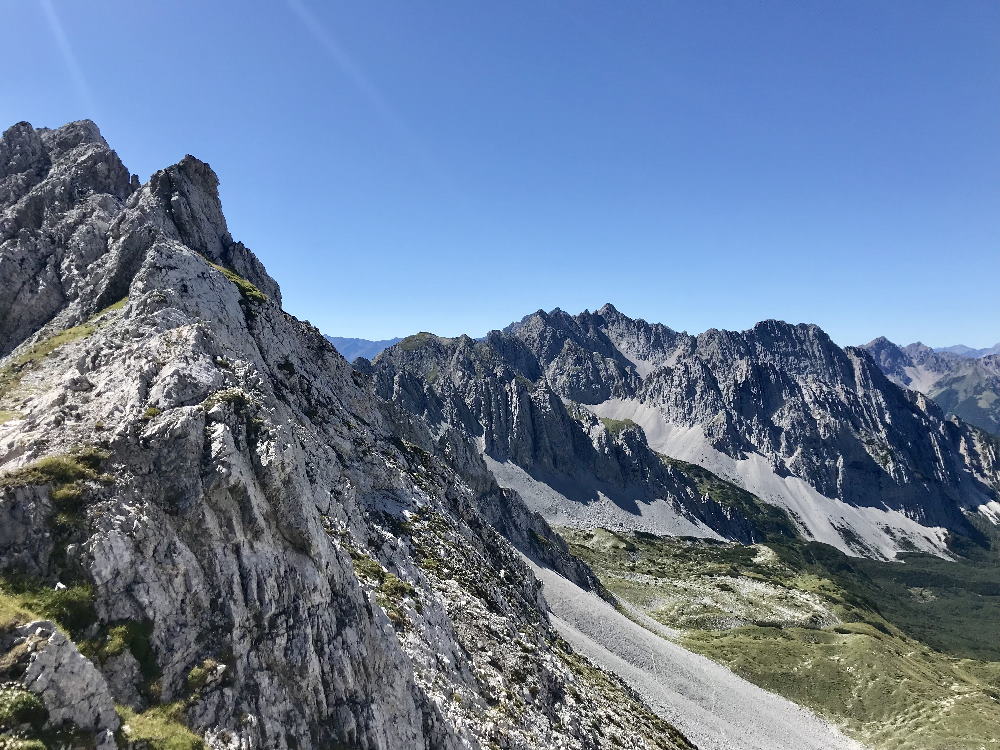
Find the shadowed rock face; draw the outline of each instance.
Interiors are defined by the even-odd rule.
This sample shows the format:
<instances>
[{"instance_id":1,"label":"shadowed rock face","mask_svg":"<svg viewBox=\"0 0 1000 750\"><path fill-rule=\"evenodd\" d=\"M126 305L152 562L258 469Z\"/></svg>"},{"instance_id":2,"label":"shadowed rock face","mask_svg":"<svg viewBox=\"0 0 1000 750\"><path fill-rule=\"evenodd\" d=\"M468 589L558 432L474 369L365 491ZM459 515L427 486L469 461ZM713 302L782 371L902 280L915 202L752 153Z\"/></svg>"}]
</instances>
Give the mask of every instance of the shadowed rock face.
<instances>
[{"instance_id":1,"label":"shadowed rock face","mask_svg":"<svg viewBox=\"0 0 1000 750\"><path fill-rule=\"evenodd\" d=\"M251 252L230 237L219 205L216 177L208 165L189 156L138 186L89 121L49 131L18 124L0 140L0 280L6 290L0 320L0 456L0 597L19 587L48 593L59 582L87 595L87 603L64 628L93 644L96 670L82 669L88 683L58 694L86 695L104 710L111 700L139 712L167 702L176 718L216 747L287 748L631 747L681 748L686 744L619 683L597 679L576 660L548 626L537 582L510 540L527 555L593 589L594 577L514 492L498 488L464 433L437 431L373 394L372 380L350 368L318 331L281 311L278 287ZM115 728L106 716L88 732Z\"/></svg>"},{"instance_id":2,"label":"shadowed rock face","mask_svg":"<svg viewBox=\"0 0 1000 750\"><path fill-rule=\"evenodd\" d=\"M798 477L824 496L854 506L894 510L923 524L973 534L962 511L994 500L998 478L997 446L970 426L947 419L934 402L891 383L864 349L837 347L819 327L766 320L745 332L711 330L694 336L626 317L609 304L594 313L537 312L477 343L466 337L444 340L426 334L406 340L380 354L374 364L380 394L394 398L432 423L453 426L481 439L484 453L500 462L510 460L539 477L587 475L606 483L644 483L653 494L668 494L688 508L683 490L659 473L663 467L651 451L624 445L618 437L597 428L587 409L598 411L604 402L622 401L653 409L664 424L704 434L706 447L738 462L759 455L777 478ZM732 534L724 523L716 531Z\"/></svg>"}]
</instances>

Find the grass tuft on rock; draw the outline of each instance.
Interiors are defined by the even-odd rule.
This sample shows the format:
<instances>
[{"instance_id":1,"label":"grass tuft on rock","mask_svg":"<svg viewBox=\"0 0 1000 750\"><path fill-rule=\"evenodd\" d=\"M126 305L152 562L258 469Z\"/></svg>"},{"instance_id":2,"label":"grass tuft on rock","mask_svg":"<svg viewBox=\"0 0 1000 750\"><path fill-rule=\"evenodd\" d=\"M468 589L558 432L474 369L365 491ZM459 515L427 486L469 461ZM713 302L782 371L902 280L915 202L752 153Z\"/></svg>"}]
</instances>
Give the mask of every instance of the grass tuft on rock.
<instances>
[{"instance_id":1,"label":"grass tuft on rock","mask_svg":"<svg viewBox=\"0 0 1000 750\"><path fill-rule=\"evenodd\" d=\"M49 521L54 534L57 550L61 550L85 531L87 522L84 509L89 482L109 483L114 481L113 475L99 473L102 463L112 455L106 451L92 447L84 447L67 454L45 457L28 465L0 476L0 489L34 486L47 486L55 509Z\"/></svg>"},{"instance_id":2,"label":"grass tuft on rock","mask_svg":"<svg viewBox=\"0 0 1000 750\"><path fill-rule=\"evenodd\" d=\"M0 685L0 731L9 731L26 724L37 730L43 726L48 717L48 712L40 697L15 684Z\"/></svg>"},{"instance_id":3,"label":"grass tuft on rock","mask_svg":"<svg viewBox=\"0 0 1000 750\"><path fill-rule=\"evenodd\" d=\"M220 663L213 659L209 658L204 660L189 671L186 680L187 687L192 692L196 692L204 687L212 676L220 668Z\"/></svg>"},{"instance_id":4,"label":"grass tuft on rock","mask_svg":"<svg viewBox=\"0 0 1000 750\"><path fill-rule=\"evenodd\" d=\"M80 650L89 658L102 663L126 651L130 652L137 662L141 673L149 684L161 676L161 671L152 645L153 623L148 620L126 620L104 626L101 633L97 638L79 643Z\"/></svg>"},{"instance_id":5,"label":"grass tuft on rock","mask_svg":"<svg viewBox=\"0 0 1000 750\"><path fill-rule=\"evenodd\" d=\"M236 285L245 301L255 304L262 304L268 302L268 297L253 284L246 279L240 276L231 270L219 264L210 263L210 265L224 275L226 279Z\"/></svg>"},{"instance_id":6,"label":"grass tuft on rock","mask_svg":"<svg viewBox=\"0 0 1000 750\"><path fill-rule=\"evenodd\" d=\"M88 337L97 331L105 323L104 316L121 309L129 298L125 298L97 313L85 322L57 333L37 343L14 357L0 369L0 399L15 390L25 375L56 350L63 346Z\"/></svg>"},{"instance_id":7,"label":"grass tuft on rock","mask_svg":"<svg viewBox=\"0 0 1000 750\"><path fill-rule=\"evenodd\" d=\"M0 488L50 485L55 489L64 488L68 485L83 480L104 481L104 475L99 474L101 463L110 457L110 453L98 448L84 447L67 454L57 455L43 458L19 469L0 475Z\"/></svg>"},{"instance_id":8,"label":"grass tuft on rock","mask_svg":"<svg viewBox=\"0 0 1000 750\"><path fill-rule=\"evenodd\" d=\"M94 590L91 584L77 584L58 589L54 586L32 577L17 575L7 571L0 575L0 627L10 627L39 619L51 620L75 640L81 638L97 620L94 604Z\"/></svg>"},{"instance_id":9,"label":"grass tuft on rock","mask_svg":"<svg viewBox=\"0 0 1000 750\"><path fill-rule=\"evenodd\" d=\"M205 745L202 739L184 724L184 702L176 702L153 707L146 711L138 713L127 707L119 707L118 711L122 724L119 733L121 737L120 746L142 747L146 750L204 750Z\"/></svg>"}]
</instances>

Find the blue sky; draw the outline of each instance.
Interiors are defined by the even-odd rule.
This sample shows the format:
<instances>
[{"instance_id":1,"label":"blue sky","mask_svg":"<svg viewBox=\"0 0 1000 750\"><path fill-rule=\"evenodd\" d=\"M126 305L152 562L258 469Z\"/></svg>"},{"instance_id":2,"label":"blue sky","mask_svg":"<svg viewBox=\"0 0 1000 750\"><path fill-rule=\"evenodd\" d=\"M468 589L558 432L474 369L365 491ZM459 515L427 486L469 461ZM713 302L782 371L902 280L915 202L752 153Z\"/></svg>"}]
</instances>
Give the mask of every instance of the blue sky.
<instances>
[{"instance_id":1,"label":"blue sky","mask_svg":"<svg viewBox=\"0 0 1000 750\"><path fill-rule=\"evenodd\" d=\"M25 119L40 127L91 116L128 166L142 178L192 152L217 169L231 231L257 253L283 287L287 309L333 335L381 338L422 330L479 335L538 308L593 309L610 300L624 312L695 333L710 327L743 328L768 317L819 323L840 343L859 343L884 334L897 341L986 346L1000 339L1000 8L995 0L742 1L531 2L266 0L260 2L0 0L6 32L0 50L0 128Z\"/></svg>"}]
</instances>

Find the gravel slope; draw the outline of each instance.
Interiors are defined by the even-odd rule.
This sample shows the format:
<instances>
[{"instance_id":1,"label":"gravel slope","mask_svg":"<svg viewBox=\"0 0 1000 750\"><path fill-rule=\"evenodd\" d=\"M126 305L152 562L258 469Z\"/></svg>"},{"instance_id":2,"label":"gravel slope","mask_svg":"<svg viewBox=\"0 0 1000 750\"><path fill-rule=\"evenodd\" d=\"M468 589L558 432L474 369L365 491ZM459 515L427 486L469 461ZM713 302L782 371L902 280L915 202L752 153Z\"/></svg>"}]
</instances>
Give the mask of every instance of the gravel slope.
<instances>
[{"instance_id":1,"label":"gravel slope","mask_svg":"<svg viewBox=\"0 0 1000 750\"><path fill-rule=\"evenodd\" d=\"M863 746L850 739L810 712L785 699L751 684L720 665L660 637L633 622L597 597L549 570L534 567L552 611L551 623L575 649L604 668L617 674L639 693L656 713L679 728L702 750L863 750Z\"/></svg>"}]
</instances>

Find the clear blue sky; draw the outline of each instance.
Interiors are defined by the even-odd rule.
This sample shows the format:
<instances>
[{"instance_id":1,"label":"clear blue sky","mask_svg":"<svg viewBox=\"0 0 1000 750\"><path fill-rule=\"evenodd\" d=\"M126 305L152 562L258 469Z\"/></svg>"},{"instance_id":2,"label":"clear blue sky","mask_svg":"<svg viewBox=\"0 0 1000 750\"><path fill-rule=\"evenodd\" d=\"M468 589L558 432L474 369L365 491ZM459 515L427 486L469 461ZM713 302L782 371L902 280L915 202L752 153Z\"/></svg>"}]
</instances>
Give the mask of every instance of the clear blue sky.
<instances>
[{"instance_id":1,"label":"clear blue sky","mask_svg":"<svg viewBox=\"0 0 1000 750\"><path fill-rule=\"evenodd\" d=\"M889 0L540 2L262 0L258 2L0 0L5 32L0 51L0 121L52 126L83 117L93 117L131 170L143 178L190 152L211 163L221 177L223 201L232 232L258 254L283 287L287 309L333 335L381 338L422 330L479 335L538 308L593 309L610 300L624 312L693 332L711 327L743 328L767 317L819 323L840 343L860 343L881 334L904 343L991 345L1000 339L1000 1Z\"/></svg>"}]
</instances>

